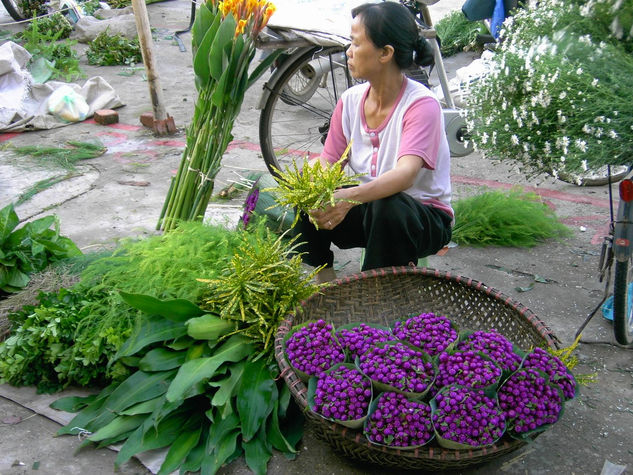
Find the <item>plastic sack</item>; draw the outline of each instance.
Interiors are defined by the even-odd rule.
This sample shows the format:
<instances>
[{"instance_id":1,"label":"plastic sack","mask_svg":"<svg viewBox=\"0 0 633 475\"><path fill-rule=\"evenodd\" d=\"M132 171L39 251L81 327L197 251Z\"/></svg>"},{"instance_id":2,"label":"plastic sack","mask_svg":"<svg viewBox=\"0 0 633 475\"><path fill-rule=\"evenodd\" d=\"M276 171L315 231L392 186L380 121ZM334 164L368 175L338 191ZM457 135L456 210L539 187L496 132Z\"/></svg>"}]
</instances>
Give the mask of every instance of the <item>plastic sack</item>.
<instances>
[{"instance_id":1,"label":"plastic sack","mask_svg":"<svg viewBox=\"0 0 633 475\"><path fill-rule=\"evenodd\" d=\"M89 111L89 106L84 98L69 86L63 85L56 89L48 98L48 111L55 116L67 122L77 122L85 119Z\"/></svg>"}]
</instances>

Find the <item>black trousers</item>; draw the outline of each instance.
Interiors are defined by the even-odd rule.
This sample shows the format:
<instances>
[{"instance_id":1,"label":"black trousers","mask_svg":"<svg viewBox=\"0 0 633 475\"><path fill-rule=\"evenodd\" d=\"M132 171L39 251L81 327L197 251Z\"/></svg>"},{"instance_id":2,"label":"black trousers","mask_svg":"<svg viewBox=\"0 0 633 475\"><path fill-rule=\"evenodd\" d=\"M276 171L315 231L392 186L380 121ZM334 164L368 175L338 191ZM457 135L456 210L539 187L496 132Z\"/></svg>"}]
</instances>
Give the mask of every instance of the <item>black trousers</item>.
<instances>
[{"instance_id":1,"label":"black trousers","mask_svg":"<svg viewBox=\"0 0 633 475\"><path fill-rule=\"evenodd\" d=\"M304 253L303 261L314 267L325 265L332 268L334 255L330 248L332 243L341 249L365 247L365 255L362 270L384 267L401 266L416 263L419 258L434 254L450 242L452 218L446 213L436 208L422 204L408 195L402 192L386 198L354 206L349 212L343 222L331 230L316 229L305 213L301 213L300 218L294 230L302 235L297 239L302 243L297 250Z\"/></svg>"}]
</instances>

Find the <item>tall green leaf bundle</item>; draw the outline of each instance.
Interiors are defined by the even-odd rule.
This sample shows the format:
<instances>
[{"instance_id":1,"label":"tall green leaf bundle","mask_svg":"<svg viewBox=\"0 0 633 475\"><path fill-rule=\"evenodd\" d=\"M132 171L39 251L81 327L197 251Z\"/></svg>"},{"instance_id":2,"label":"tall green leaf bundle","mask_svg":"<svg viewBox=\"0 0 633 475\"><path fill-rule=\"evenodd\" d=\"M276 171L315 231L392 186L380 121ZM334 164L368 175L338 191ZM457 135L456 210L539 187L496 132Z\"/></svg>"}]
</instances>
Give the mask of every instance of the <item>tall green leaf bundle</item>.
<instances>
[{"instance_id":1,"label":"tall green leaf bundle","mask_svg":"<svg viewBox=\"0 0 633 475\"><path fill-rule=\"evenodd\" d=\"M490 245L516 247L532 247L547 239L566 236L570 232L568 228L560 222L553 211L536 194L515 189L508 192L494 191L488 191L472 197L458 200L453 204L455 215L455 222L452 239L459 244L481 247Z\"/></svg>"},{"instance_id":2,"label":"tall green leaf bundle","mask_svg":"<svg viewBox=\"0 0 633 475\"><path fill-rule=\"evenodd\" d=\"M213 191L215 177L219 171L223 154L233 138L231 131L242 104L246 90L253 84L276 58L276 54L270 55L249 74L249 67L255 55L255 39L274 11L273 5L267 1L230 0L218 3L214 0L209 0L199 7L192 30L193 65L198 96L192 121L187 131L187 139L179 169L170 186L157 227L166 231L172 230L180 220L202 220Z\"/></svg>"}]
</instances>

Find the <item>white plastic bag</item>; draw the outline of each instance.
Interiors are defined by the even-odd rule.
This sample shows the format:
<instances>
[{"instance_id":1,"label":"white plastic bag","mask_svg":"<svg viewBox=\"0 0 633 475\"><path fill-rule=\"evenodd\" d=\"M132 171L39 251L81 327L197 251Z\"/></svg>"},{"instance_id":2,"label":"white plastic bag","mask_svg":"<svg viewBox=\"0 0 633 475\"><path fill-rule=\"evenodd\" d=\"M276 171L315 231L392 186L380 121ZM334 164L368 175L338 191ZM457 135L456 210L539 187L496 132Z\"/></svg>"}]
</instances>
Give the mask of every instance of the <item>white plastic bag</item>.
<instances>
[{"instance_id":1,"label":"white plastic bag","mask_svg":"<svg viewBox=\"0 0 633 475\"><path fill-rule=\"evenodd\" d=\"M48 111L55 116L67 122L77 122L85 119L89 111L89 107L85 99L69 86L63 85L56 89L48 98Z\"/></svg>"}]
</instances>

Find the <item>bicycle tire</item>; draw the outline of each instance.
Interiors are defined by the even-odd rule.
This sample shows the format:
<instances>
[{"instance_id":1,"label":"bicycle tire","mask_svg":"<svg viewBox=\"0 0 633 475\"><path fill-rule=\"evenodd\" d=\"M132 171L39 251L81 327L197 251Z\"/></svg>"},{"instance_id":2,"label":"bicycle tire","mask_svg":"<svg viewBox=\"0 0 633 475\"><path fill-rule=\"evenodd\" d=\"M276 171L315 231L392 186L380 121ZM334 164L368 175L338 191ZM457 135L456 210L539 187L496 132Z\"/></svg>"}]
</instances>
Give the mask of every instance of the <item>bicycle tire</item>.
<instances>
[{"instance_id":1,"label":"bicycle tire","mask_svg":"<svg viewBox=\"0 0 633 475\"><path fill-rule=\"evenodd\" d=\"M11 17L16 21L22 21L26 19L26 16L23 11L19 6L18 1L10 0L2 0L3 5Z\"/></svg>"},{"instance_id":2,"label":"bicycle tire","mask_svg":"<svg viewBox=\"0 0 633 475\"><path fill-rule=\"evenodd\" d=\"M623 261L615 261L614 289L613 310L613 322L615 337L616 341L623 345L630 345L633 341L633 306L629 305L628 290L629 286L633 280L633 268L629 267L630 259Z\"/></svg>"},{"instance_id":3,"label":"bicycle tire","mask_svg":"<svg viewBox=\"0 0 633 475\"><path fill-rule=\"evenodd\" d=\"M345 46L323 47L317 46L298 56L280 76L276 83L265 86L270 88L270 93L261 112L259 124L259 135L262 154L268 170L277 177L276 170L285 170L295 161L317 156L320 152L329 128L329 121L340 94L353 83L346 66ZM289 91L296 90L291 81L305 79L302 73L309 66L320 78L320 84L309 94L304 94L300 97L291 95Z\"/></svg>"}]
</instances>

